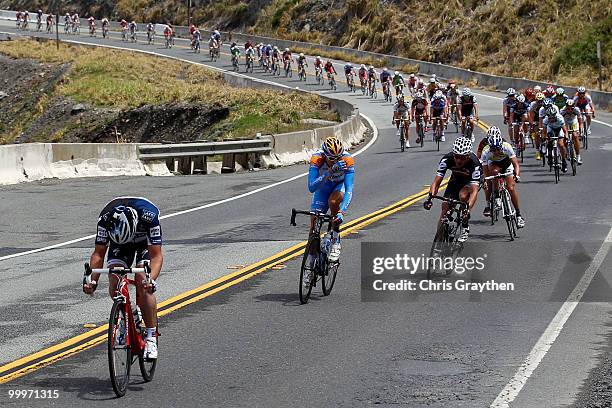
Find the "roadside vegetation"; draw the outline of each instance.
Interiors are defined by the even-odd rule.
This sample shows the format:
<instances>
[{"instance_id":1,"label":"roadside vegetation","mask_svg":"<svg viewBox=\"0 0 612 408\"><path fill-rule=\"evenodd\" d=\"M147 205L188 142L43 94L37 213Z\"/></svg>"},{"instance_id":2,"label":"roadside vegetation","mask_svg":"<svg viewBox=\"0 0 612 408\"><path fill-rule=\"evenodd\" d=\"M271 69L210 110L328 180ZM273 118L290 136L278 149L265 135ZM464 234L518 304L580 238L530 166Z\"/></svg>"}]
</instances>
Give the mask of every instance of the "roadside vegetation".
<instances>
[{"instance_id":1,"label":"roadside vegetation","mask_svg":"<svg viewBox=\"0 0 612 408\"><path fill-rule=\"evenodd\" d=\"M47 105L53 103L54 98L59 97L102 109L121 110L135 109L144 106L183 103L210 106L221 106L229 109L229 115L203 130L201 137L206 139L251 138L257 133L277 133L309 128L300 121L309 118L337 120L337 114L326 109L319 97L311 94L281 93L277 91L236 88L225 83L219 74L200 66L123 51L81 47L62 44L58 52L54 43L42 43L31 41L9 41L0 43L0 53L18 59L34 59L46 64L70 64L70 69L58 84L40 99L28 117L30 121L44 112ZM10 142L8 133L14 138L27 127L27 123L19 123L20 128L4 132L4 142Z\"/></svg>"}]
</instances>

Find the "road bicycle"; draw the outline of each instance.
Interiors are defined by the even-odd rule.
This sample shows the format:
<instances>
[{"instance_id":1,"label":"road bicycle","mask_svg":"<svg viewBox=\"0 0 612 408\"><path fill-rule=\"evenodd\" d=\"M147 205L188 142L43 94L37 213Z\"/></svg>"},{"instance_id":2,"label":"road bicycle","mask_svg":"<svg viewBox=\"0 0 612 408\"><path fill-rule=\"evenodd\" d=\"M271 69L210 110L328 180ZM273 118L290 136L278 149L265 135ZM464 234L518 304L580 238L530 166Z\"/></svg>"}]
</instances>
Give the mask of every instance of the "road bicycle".
<instances>
[{"instance_id":1,"label":"road bicycle","mask_svg":"<svg viewBox=\"0 0 612 408\"><path fill-rule=\"evenodd\" d=\"M80 35L80 23L73 23L72 28L72 33L75 35Z\"/></svg>"},{"instance_id":2,"label":"road bicycle","mask_svg":"<svg viewBox=\"0 0 612 408\"><path fill-rule=\"evenodd\" d=\"M400 148L403 153L405 150L408 139L408 133L409 123L408 119L404 118L399 118L401 119L395 119L394 122L399 122L400 142Z\"/></svg>"},{"instance_id":3,"label":"road bicycle","mask_svg":"<svg viewBox=\"0 0 612 408\"><path fill-rule=\"evenodd\" d=\"M554 171L555 180L555 184L559 183L560 179L560 165L562 158L561 159L560 149L558 145L558 140L563 138L558 136L561 129L553 129L554 133L548 134L547 137L547 157L549 165L549 171Z\"/></svg>"},{"instance_id":4,"label":"road bicycle","mask_svg":"<svg viewBox=\"0 0 612 408\"><path fill-rule=\"evenodd\" d=\"M372 99L377 99L377 91L376 82L377 82L376 78L371 78L369 81L369 93Z\"/></svg>"},{"instance_id":5,"label":"road bicycle","mask_svg":"<svg viewBox=\"0 0 612 408\"><path fill-rule=\"evenodd\" d=\"M506 177L514 175L512 171L506 172L506 173L489 176L484 178L485 182L491 180L492 184L496 183L492 180L497 180L498 185L497 189L494 188L490 195L491 223L492 225L499 220L500 215L506 222L511 242L517 237L518 224L517 223L516 211L512 204L511 197L506 185Z\"/></svg>"},{"instance_id":6,"label":"road bicycle","mask_svg":"<svg viewBox=\"0 0 612 408\"><path fill-rule=\"evenodd\" d=\"M463 248L463 243L457 240L464 230L463 219L468 207L466 203L457 200L435 195L437 196L430 196L429 199L436 199L448 203L448 209L439 223L435 234L430 253L430 258L436 259L449 257L453 258L459 255ZM427 279L431 279L435 276L441 274L450 274L449 270L436 268L436 262L428 262L427 269Z\"/></svg>"},{"instance_id":7,"label":"road bicycle","mask_svg":"<svg viewBox=\"0 0 612 408\"><path fill-rule=\"evenodd\" d=\"M306 70L304 65L302 65L298 64L298 74L300 81L306 81L306 77L307 75Z\"/></svg>"},{"instance_id":8,"label":"road bicycle","mask_svg":"<svg viewBox=\"0 0 612 408\"><path fill-rule=\"evenodd\" d=\"M360 77L360 81L361 87L362 95L365 95L364 96L368 94L367 82L368 81Z\"/></svg>"},{"instance_id":9,"label":"road bicycle","mask_svg":"<svg viewBox=\"0 0 612 408\"><path fill-rule=\"evenodd\" d=\"M292 78L292 64L290 60L289 60L284 63L285 77L288 78L286 77Z\"/></svg>"},{"instance_id":10,"label":"road bicycle","mask_svg":"<svg viewBox=\"0 0 612 408\"><path fill-rule=\"evenodd\" d=\"M356 90L354 78L354 76L351 72L351 74L349 74L347 78L349 90L354 93Z\"/></svg>"},{"instance_id":11,"label":"road bicycle","mask_svg":"<svg viewBox=\"0 0 612 408\"><path fill-rule=\"evenodd\" d=\"M147 31L147 43L150 45L154 44L154 39L155 35L154 31ZM199 48L199 43L198 46Z\"/></svg>"},{"instance_id":12,"label":"road bicycle","mask_svg":"<svg viewBox=\"0 0 612 408\"><path fill-rule=\"evenodd\" d=\"M53 24L55 23L48 23L46 28L46 32L47 34L51 34L53 31Z\"/></svg>"},{"instance_id":13,"label":"road bicycle","mask_svg":"<svg viewBox=\"0 0 612 408\"><path fill-rule=\"evenodd\" d=\"M581 130L581 134L580 134L582 141L583 145L583 149L586 150L588 149L588 134L590 131L590 125L587 126L587 116L592 116L592 113L581 110L582 120L583 125Z\"/></svg>"},{"instance_id":14,"label":"road bicycle","mask_svg":"<svg viewBox=\"0 0 612 408\"><path fill-rule=\"evenodd\" d=\"M195 39L194 41L194 45L193 47L194 53L200 53L201 49L201 41L199 39Z\"/></svg>"},{"instance_id":15,"label":"road bicycle","mask_svg":"<svg viewBox=\"0 0 612 408\"><path fill-rule=\"evenodd\" d=\"M424 133L424 122L423 115L417 114L416 115L416 131L418 139L420 143L420 146L423 147L424 145L425 134Z\"/></svg>"},{"instance_id":16,"label":"road bicycle","mask_svg":"<svg viewBox=\"0 0 612 408\"><path fill-rule=\"evenodd\" d=\"M386 102L392 102L392 97L390 83L388 80L384 85L383 83L383 93L385 101Z\"/></svg>"},{"instance_id":17,"label":"road bicycle","mask_svg":"<svg viewBox=\"0 0 612 408\"><path fill-rule=\"evenodd\" d=\"M209 49L209 54L212 62L218 61L217 60L219 55L219 51L218 47L212 47L210 48Z\"/></svg>"},{"instance_id":18,"label":"road bicycle","mask_svg":"<svg viewBox=\"0 0 612 408\"><path fill-rule=\"evenodd\" d=\"M513 136L512 140L515 151L517 157L520 157L521 163L524 161L525 139L526 133L525 135L524 129L523 122L513 122Z\"/></svg>"},{"instance_id":19,"label":"road bicycle","mask_svg":"<svg viewBox=\"0 0 612 408\"><path fill-rule=\"evenodd\" d=\"M121 35L121 37L122 41L127 42L128 40L128 31L127 29L123 29ZM168 37L167 39L167 44L168 42ZM168 48L167 46L166 48Z\"/></svg>"},{"instance_id":20,"label":"road bicycle","mask_svg":"<svg viewBox=\"0 0 612 408\"><path fill-rule=\"evenodd\" d=\"M108 33L109 31L107 26L105 25L102 26L102 31L103 37L105 40L108 36Z\"/></svg>"},{"instance_id":21,"label":"road bicycle","mask_svg":"<svg viewBox=\"0 0 612 408\"><path fill-rule=\"evenodd\" d=\"M467 117L463 117L462 120L462 126L464 130L463 136L468 139L472 139L473 135L473 131L472 118Z\"/></svg>"},{"instance_id":22,"label":"road bicycle","mask_svg":"<svg viewBox=\"0 0 612 408\"><path fill-rule=\"evenodd\" d=\"M328 73L328 83L330 87L330 89L334 91L337 90L337 86L334 74Z\"/></svg>"},{"instance_id":23,"label":"road bicycle","mask_svg":"<svg viewBox=\"0 0 612 408\"><path fill-rule=\"evenodd\" d=\"M234 71L238 72L239 70L239 62L238 57L237 55L233 55L232 58L232 66Z\"/></svg>"},{"instance_id":24,"label":"road bicycle","mask_svg":"<svg viewBox=\"0 0 612 408\"><path fill-rule=\"evenodd\" d=\"M442 139L442 134L444 126L443 125L442 117L439 116L434 118L433 123L433 127L434 141L436 142L437 146L437 151L440 151L440 143Z\"/></svg>"},{"instance_id":25,"label":"road bicycle","mask_svg":"<svg viewBox=\"0 0 612 408\"><path fill-rule=\"evenodd\" d=\"M145 281L150 283L150 268L146 261L142 268L128 268L120 267L93 269L86 262L83 280L83 284L95 284L91 279L91 273L99 273L112 274L117 277L117 285L109 319L109 324L107 340L107 347L109 368L111 383L115 393L119 398L125 395L129 381L132 364L138 359L141 373L145 382L152 382L157 364L157 359L148 360L143 357L146 343L142 319L140 315L138 306L131 302L129 290L130 285L136 286L135 280L128 278L127 274L145 273ZM160 335L156 332L156 341Z\"/></svg>"},{"instance_id":26,"label":"road bicycle","mask_svg":"<svg viewBox=\"0 0 612 408\"><path fill-rule=\"evenodd\" d=\"M314 229L309 234L301 265L299 284L299 296L301 304L307 303L310 298L313 286L314 288L320 280L324 296L328 296L331 292L333 288L340 263L340 261L329 261L327 254L331 242L332 216L321 212L305 211L292 210L290 225L296 226L295 219L297 214L307 215L315 217ZM326 222L327 224L327 231L322 241L321 236L321 229Z\"/></svg>"},{"instance_id":27,"label":"road bicycle","mask_svg":"<svg viewBox=\"0 0 612 408\"><path fill-rule=\"evenodd\" d=\"M272 67L273 75L280 76L281 72L281 69L279 64L279 60L275 58L274 60L273 58Z\"/></svg>"},{"instance_id":28,"label":"road bicycle","mask_svg":"<svg viewBox=\"0 0 612 408\"><path fill-rule=\"evenodd\" d=\"M459 122L457 114L457 105L453 103L450 107L450 121L454 124L456 131L456 133L459 133Z\"/></svg>"},{"instance_id":29,"label":"road bicycle","mask_svg":"<svg viewBox=\"0 0 612 408\"><path fill-rule=\"evenodd\" d=\"M574 135L575 131L572 129L568 129L568 139L566 139L567 143L566 142L567 148L567 156L569 160L572 171L572 176L575 176L577 172L577 156L575 150L573 141L574 139Z\"/></svg>"},{"instance_id":30,"label":"road bicycle","mask_svg":"<svg viewBox=\"0 0 612 408\"><path fill-rule=\"evenodd\" d=\"M37 20L37 31L41 31L42 29L42 20Z\"/></svg>"},{"instance_id":31,"label":"road bicycle","mask_svg":"<svg viewBox=\"0 0 612 408\"><path fill-rule=\"evenodd\" d=\"M95 25L90 25L89 28L89 35L93 37L94 36L96 35L96 29Z\"/></svg>"},{"instance_id":32,"label":"road bicycle","mask_svg":"<svg viewBox=\"0 0 612 408\"><path fill-rule=\"evenodd\" d=\"M131 42L136 43L137 41L137 36L136 31L131 31L130 34L130 38Z\"/></svg>"},{"instance_id":33,"label":"road bicycle","mask_svg":"<svg viewBox=\"0 0 612 408\"><path fill-rule=\"evenodd\" d=\"M71 29L71 24L70 22L66 22L65 24L64 22L64 30L65 34L70 34L72 30Z\"/></svg>"},{"instance_id":34,"label":"road bicycle","mask_svg":"<svg viewBox=\"0 0 612 408\"><path fill-rule=\"evenodd\" d=\"M324 81L322 73L322 68L320 67L315 67L315 75L317 82L318 85L323 85L324 83Z\"/></svg>"}]
</instances>

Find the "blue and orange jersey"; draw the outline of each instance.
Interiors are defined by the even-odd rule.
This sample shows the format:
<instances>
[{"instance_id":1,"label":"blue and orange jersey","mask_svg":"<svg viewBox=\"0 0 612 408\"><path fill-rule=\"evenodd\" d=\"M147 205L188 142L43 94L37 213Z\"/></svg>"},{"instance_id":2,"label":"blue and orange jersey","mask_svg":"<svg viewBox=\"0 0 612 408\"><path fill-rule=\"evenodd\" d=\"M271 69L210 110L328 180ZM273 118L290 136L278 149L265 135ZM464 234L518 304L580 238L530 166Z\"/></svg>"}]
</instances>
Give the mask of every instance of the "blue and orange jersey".
<instances>
[{"instance_id":1,"label":"blue and orange jersey","mask_svg":"<svg viewBox=\"0 0 612 408\"><path fill-rule=\"evenodd\" d=\"M308 183L309 192L313 193L324 186L344 184L344 198L339 209L344 213L351 203L354 183L355 164L354 159L350 153L345 152L339 160L344 162L345 166L344 170L334 170L328 166L328 162L323 152L320 150L313 154L310 160Z\"/></svg>"}]
</instances>

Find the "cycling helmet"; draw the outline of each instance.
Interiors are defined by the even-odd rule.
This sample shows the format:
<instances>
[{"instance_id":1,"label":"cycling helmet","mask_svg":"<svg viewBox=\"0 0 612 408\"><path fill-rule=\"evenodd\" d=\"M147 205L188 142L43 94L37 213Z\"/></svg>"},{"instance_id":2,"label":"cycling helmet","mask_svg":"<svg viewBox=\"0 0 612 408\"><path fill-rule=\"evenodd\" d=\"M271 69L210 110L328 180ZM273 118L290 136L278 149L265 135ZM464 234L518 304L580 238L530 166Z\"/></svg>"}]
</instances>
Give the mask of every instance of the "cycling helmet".
<instances>
[{"instance_id":1,"label":"cycling helmet","mask_svg":"<svg viewBox=\"0 0 612 408\"><path fill-rule=\"evenodd\" d=\"M135 21L131 21L133 22L131 23L135 25L137 23Z\"/></svg>"},{"instance_id":2,"label":"cycling helmet","mask_svg":"<svg viewBox=\"0 0 612 408\"><path fill-rule=\"evenodd\" d=\"M271 44L267 44L267 45L268 48L272 48L272 45Z\"/></svg>"},{"instance_id":3,"label":"cycling helmet","mask_svg":"<svg viewBox=\"0 0 612 408\"><path fill-rule=\"evenodd\" d=\"M369 68L370 70L374 70L374 69L373 65L370 65Z\"/></svg>"},{"instance_id":4,"label":"cycling helmet","mask_svg":"<svg viewBox=\"0 0 612 408\"><path fill-rule=\"evenodd\" d=\"M346 66L347 67L352 68L352 64L351 63L347 63Z\"/></svg>"},{"instance_id":5,"label":"cycling helmet","mask_svg":"<svg viewBox=\"0 0 612 408\"><path fill-rule=\"evenodd\" d=\"M440 99L444 96L441 90L437 90L434 94L434 99Z\"/></svg>"},{"instance_id":6,"label":"cycling helmet","mask_svg":"<svg viewBox=\"0 0 612 408\"><path fill-rule=\"evenodd\" d=\"M337 158L341 156L344 152L344 148L341 142L337 138L333 137L329 137L323 142L322 147L323 153L329 158Z\"/></svg>"},{"instance_id":7,"label":"cycling helmet","mask_svg":"<svg viewBox=\"0 0 612 408\"><path fill-rule=\"evenodd\" d=\"M516 92L514 88L508 88L507 92L506 90L507 96L515 96Z\"/></svg>"},{"instance_id":8,"label":"cycling helmet","mask_svg":"<svg viewBox=\"0 0 612 408\"><path fill-rule=\"evenodd\" d=\"M546 92L550 94L553 94L555 91L553 86L549 86L546 88Z\"/></svg>"},{"instance_id":9,"label":"cycling helmet","mask_svg":"<svg viewBox=\"0 0 612 408\"><path fill-rule=\"evenodd\" d=\"M394 71L394 75L397 76L399 75L399 72L398 71Z\"/></svg>"},{"instance_id":10,"label":"cycling helmet","mask_svg":"<svg viewBox=\"0 0 612 408\"><path fill-rule=\"evenodd\" d=\"M387 70L387 67L384 67L382 70L382 72L387 72L388 68Z\"/></svg>"},{"instance_id":11,"label":"cycling helmet","mask_svg":"<svg viewBox=\"0 0 612 408\"><path fill-rule=\"evenodd\" d=\"M517 98L518 102L523 103L525 102L525 96L522 94L520 94Z\"/></svg>"},{"instance_id":12,"label":"cycling helmet","mask_svg":"<svg viewBox=\"0 0 612 408\"><path fill-rule=\"evenodd\" d=\"M564 95L564 91L565 92L563 88L562 87L558 87L556 90L556 94L560 96Z\"/></svg>"},{"instance_id":13,"label":"cycling helmet","mask_svg":"<svg viewBox=\"0 0 612 408\"><path fill-rule=\"evenodd\" d=\"M134 208L125 206L118 206L112 209L110 220L108 231L109 238L115 243L121 245L129 242L133 240L136 234L136 230L138 222L138 214Z\"/></svg>"},{"instance_id":14,"label":"cycling helmet","mask_svg":"<svg viewBox=\"0 0 612 408\"><path fill-rule=\"evenodd\" d=\"M543 93L539 92L535 95L535 99L538 101L543 101L545 97Z\"/></svg>"},{"instance_id":15,"label":"cycling helmet","mask_svg":"<svg viewBox=\"0 0 612 408\"><path fill-rule=\"evenodd\" d=\"M580 94L585 94L586 92L586 88L582 86L578 88L577 92Z\"/></svg>"},{"instance_id":16,"label":"cycling helmet","mask_svg":"<svg viewBox=\"0 0 612 408\"><path fill-rule=\"evenodd\" d=\"M464 137L457 137L454 142L452 152L457 155L462 155L464 156L470 154L472 147L472 140Z\"/></svg>"},{"instance_id":17,"label":"cycling helmet","mask_svg":"<svg viewBox=\"0 0 612 408\"><path fill-rule=\"evenodd\" d=\"M553 103L552 99L548 98L545 98L543 102L543 106L546 108L552 105L553 105Z\"/></svg>"},{"instance_id":18,"label":"cycling helmet","mask_svg":"<svg viewBox=\"0 0 612 408\"><path fill-rule=\"evenodd\" d=\"M42 14L43 12L43 11L39 9L38 12L38 13Z\"/></svg>"},{"instance_id":19,"label":"cycling helmet","mask_svg":"<svg viewBox=\"0 0 612 408\"><path fill-rule=\"evenodd\" d=\"M462 92L463 96L468 97L472 95L472 93L470 89L466 87L467 88L464 88Z\"/></svg>"},{"instance_id":20,"label":"cycling helmet","mask_svg":"<svg viewBox=\"0 0 612 408\"><path fill-rule=\"evenodd\" d=\"M316 59L317 60L321 60L321 56L317 56Z\"/></svg>"},{"instance_id":21,"label":"cycling helmet","mask_svg":"<svg viewBox=\"0 0 612 408\"><path fill-rule=\"evenodd\" d=\"M274 50L278 50L278 47L276 46L273 47Z\"/></svg>"},{"instance_id":22,"label":"cycling helmet","mask_svg":"<svg viewBox=\"0 0 612 408\"><path fill-rule=\"evenodd\" d=\"M413 72L411 75L410 73L410 78L415 78L415 74Z\"/></svg>"},{"instance_id":23,"label":"cycling helmet","mask_svg":"<svg viewBox=\"0 0 612 408\"><path fill-rule=\"evenodd\" d=\"M501 135L501 130L496 126L491 126L487 131L487 137L488 143L492 148L496 148L501 146L503 142L503 139Z\"/></svg>"},{"instance_id":24,"label":"cycling helmet","mask_svg":"<svg viewBox=\"0 0 612 408\"><path fill-rule=\"evenodd\" d=\"M573 107L575 103L573 99L569 98L566 102L566 106L571 107Z\"/></svg>"},{"instance_id":25,"label":"cycling helmet","mask_svg":"<svg viewBox=\"0 0 612 408\"><path fill-rule=\"evenodd\" d=\"M435 83L436 81L435 77L432 76L429 81L431 83Z\"/></svg>"},{"instance_id":26,"label":"cycling helmet","mask_svg":"<svg viewBox=\"0 0 612 408\"><path fill-rule=\"evenodd\" d=\"M363 69L365 69L365 67L366 69L365 64L361 64L360 68Z\"/></svg>"},{"instance_id":27,"label":"cycling helmet","mask_svg":"<svg viewBox=\"0 0 612 408\"><path fill-rule=\"evenodd\" d=\"M299 55L300 57L304 57L304 53L300 53Z\"/></svg>"},{"instance_id":28,"label":"cycling helmet","mask_svg":"<svg viewBox=\"0 0 612 408\"><path fill-rule=\"evenodd\" d=\"M535 93L536 92L541 92L542 89L541 86L537 85L533 87Z\"/></svg>"},{"instance_id":29,"label":"cycling helmet","mask_svg":"<svg viewBox=\"0 0 612 408\"><path fill-rule=\"evenodd\" d=\"M285 48L285 52L289 52L290 51L289 48Z\"/></svg>"},{"instance_id":30,"label":"cycling helmet","mask_svg":"<svg viewBox=\"0 0 612 408\"><path fill-rule=\"evenodd\" d=\"M556 116L557 112L557 111L554 106L549 106L546 110L547 117L548 116Z\"/></svg>"},{"instance_id":31,"label":"cycling helmet","mask_svg":"<svg viewBox=\"0 0 612 408\"><path fill-rule=\"evenodd\" d=\"M435 79L437 77L435 73L430 76Z\"/></svg>"}]
</instances>

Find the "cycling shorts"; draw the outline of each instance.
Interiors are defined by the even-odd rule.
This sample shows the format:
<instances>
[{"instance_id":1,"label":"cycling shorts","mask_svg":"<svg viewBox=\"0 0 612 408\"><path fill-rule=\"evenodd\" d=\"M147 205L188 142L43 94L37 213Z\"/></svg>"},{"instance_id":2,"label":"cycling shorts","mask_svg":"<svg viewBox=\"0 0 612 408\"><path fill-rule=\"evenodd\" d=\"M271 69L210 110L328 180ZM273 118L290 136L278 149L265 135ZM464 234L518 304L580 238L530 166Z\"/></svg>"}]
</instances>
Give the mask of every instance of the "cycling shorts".
<instances>
[{"instance_id":1,"label":"cycling shorts","mask_svg":"<svg viewBox=\"0 0 612 408\"><path fill-rule=\"evenodd\" d=\"M457 179L452 179L448 184L444 193L444 198L450 198L455 200L459 200L459 194L462 189L466 186L471 184L470 180L467 180L467 182L462 182L455 180Z\"/></svg>"},{"instance_id":2,"label":"cycling shorts","mask_svg":"<svg viewBox=\"0 0 612 408\"><path fill-rule=\"evenodd\" d=\"M143 261L148 261L150 260L147 241L145 239L144 241L119 245L111 241L108 248L107 265L120 265L127 268L132 266L135 259L136 261L136 265L142 265Z\"/></svg>"},{"instance_id":3,"label":"cycling shorts","mask_svg":"<svg viewBox=\"0 0 612 408\"><path fill-rule=\"evenodd\" d=\"M509 157L505 157L505 158L499 161L495 161L491 163L491 166L495 166L499 168L501 173L505 173L509 171L514 171L514 169L511 161Z\"/></svg>"},{"instance_id":4,"label":"cycling shorts","mask_svg":"<svg viewBox=\"0 0 612 408\"><path fill-rule=\"evenodd\" d=\"M432 117L434 118L439 117L443 117L444 111L444 109L432 109Z\"/></svg>"},{"instance_id":5,"label":"cycling shorts","mask_svg":"<svg viewBox=\"0 0 612 408\"><path fill-rule=\"evenodd\" d=\"M344 182L337 183L327 182L313 194L311 205L311 211L318 211L323 213L327 213L329 206L329 199L332 193L336 191L340 191L344 194L345 188Z\"/></svg>"}]
</instances>

